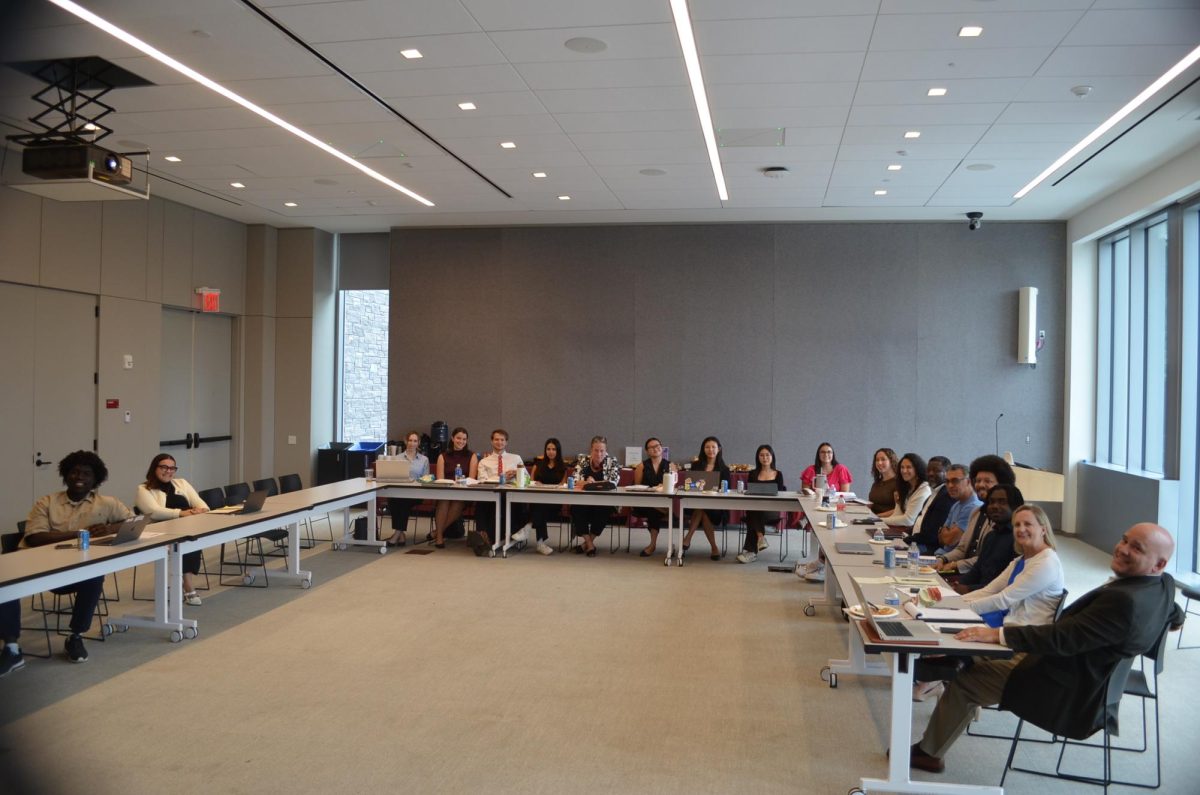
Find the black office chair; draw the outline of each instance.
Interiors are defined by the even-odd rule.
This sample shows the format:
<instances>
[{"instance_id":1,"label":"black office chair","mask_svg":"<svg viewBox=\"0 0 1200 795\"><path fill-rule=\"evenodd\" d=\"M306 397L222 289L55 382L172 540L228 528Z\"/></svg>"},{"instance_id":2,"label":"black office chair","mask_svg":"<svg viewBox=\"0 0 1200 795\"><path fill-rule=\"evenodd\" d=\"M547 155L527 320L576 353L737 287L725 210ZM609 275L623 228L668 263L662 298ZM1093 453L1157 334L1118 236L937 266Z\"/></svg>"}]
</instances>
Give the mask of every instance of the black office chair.
<instances>
[{"instance_id":1,"label":"black office chair","mask_svg":"<svg viewBox=\"0 0 1200 795\"><path fill-rule=\"evenodd\" d=\"M266 566L266 556L262 543L263 538L277 542L280 534L284 540L288 534L283 530L271 530L254 535L233 543L234 557L226 559L226 544L222 544L220 549L218 578L222 585L238 587L269 587L269 579ZM224 488L225 506L241 505L251 493L249 485L243 482L228 485ZM262 569L263 581L261 585L256 583L257 578L247 571L252 568Z\"/></svg>"},{"instance_id":2,"label":"black office chair","mask_svg":"<svg viewBox=\"0 0 1200 795\"><path fill-rule=\"evenodd\" d=\"M1200 587L1180 584L1180 591L1185 598L1184 611L1186 615L1195 615L1200 617L1200 613L1190 611L1190 605L1193 600L1200 602ZM1179 636L1177 640L1177 649L1189 649L1200 648L1200 644L1194 644L1185 647L1181 645L1184 632L1186 629L1186 621L1184 627L1179 630Z\"/></svg>"},{"instance_id":3,"label":"black office chair","mask_svg":"<svg viewBox=\"0 0 1200 795\"><path fill-rule=\"evenodd\" d=\"M250 488L245 482L227 485L224 489L226 507L241 505L249 496L251 492Z\"/></svg>"},{"instance_id":4,"label":"black office chair","mask_svg":"<svg viewBox=\"0 0 1200 795\"><path fill-rule=\"evenodd\" d=\"M225 506L225 495L223 489L216 487L199 491L198 495L203 502L207 505L210 510L220 508Z\"/></svg>"},{"instance_id":5,"label":"black office chair","mask_svg":"<svg viewBox=\"0 0 1200 795\"><path fill-rule=\"evenodd\" d=\"M329 528L330 533L329 540L333 540L332 524L327 513L317 518L306 517L303 521L305 528L305 543L301 543L302 548L310 548L315 545L315 534L312 527L313 522L324 520ZM278 477L280 493L286 494L301 490L303 485L299 474L292 473Z\"/></svg>"}]
</instances>

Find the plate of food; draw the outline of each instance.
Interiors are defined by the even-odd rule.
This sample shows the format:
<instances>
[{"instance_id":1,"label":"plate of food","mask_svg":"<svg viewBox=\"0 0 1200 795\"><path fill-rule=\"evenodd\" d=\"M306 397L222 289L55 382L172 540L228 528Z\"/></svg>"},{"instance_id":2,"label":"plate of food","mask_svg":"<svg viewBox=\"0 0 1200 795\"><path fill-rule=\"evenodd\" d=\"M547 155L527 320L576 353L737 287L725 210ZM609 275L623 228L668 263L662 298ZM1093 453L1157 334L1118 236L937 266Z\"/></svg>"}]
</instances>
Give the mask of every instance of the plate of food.
<instances>
[{"instance_id":1,"label":"plate of food","mask_svg":"<svg viewBox=\"0 0 1200 795\"><path fill-rule=\"evenodd\" d=\"M882 547L887 546L891 546L893 543L893 541L889 539L876 539L872 537L868 539L868 542L873 545Z\"/></svg>"},{"instance_id":2,"label":"plate of food","mask_svg":"<svg viewBox=\"0 0 1200 795\"><path fill-rule=\"evenodd\" d=\"M918 573L923 574L933 574L937 571L935 567L926 565L923 565L918 568Z\"/></svg>"},{"instance_id":3,"label":"plate of food","mask_svg":"<svg viewBox=\"0 0 1200 795\"><path fill-rule=\"evenodd\" d=\"M876 618L891 618L899 615L899 611L894 607L886 606L872 607L872 615ZM851 617L860 620L865 618L861 605L855 605L848 608L848 612Z\"/></svg>"}]
</instances>

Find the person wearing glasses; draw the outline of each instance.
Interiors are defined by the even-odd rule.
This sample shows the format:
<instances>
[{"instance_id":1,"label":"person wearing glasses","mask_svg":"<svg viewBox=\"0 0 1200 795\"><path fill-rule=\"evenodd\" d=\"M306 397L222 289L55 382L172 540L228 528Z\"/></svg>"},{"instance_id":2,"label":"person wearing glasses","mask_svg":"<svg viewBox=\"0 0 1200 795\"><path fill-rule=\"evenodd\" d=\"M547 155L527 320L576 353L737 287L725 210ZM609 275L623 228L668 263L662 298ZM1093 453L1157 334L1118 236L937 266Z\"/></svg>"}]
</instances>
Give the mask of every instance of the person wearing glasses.
<instances>
[{"instance_id":1,"label":"person wearing glasses","mask_svg":"<svg viewBox=\"0 0 1200 795\"><path fill-rule=\"evenodd\" d=\"M635 468L633 479L635 485L657 487L661 485L664 473L674 470L674 465L664 458L664 447L657 437L649 437L644 444L645 459ZM640 557L649 557L655 554L659 532L666 517L665 508L632 508L632 514L645 520L650 539L649 545L640 552Z\"/></svg>"},{"instance_id":2,"label":"person wearing glasses","mask_svg":"<svg viewBox=\"0 0 1200 795\"><path fill-rule=\"evenodd\" d=\"M139 484L135 500L136 509L151 521L163 521L206 512L210 509L186 480L175 477L178 467L175 459L167 453L160 453L152 459L143 483ZM182 558L183 578L183 599L188 605L199 606L202 602L194 586L193 577L199 574L203 551L197 550L186 554Z\"/></svg>"},{"instance_id":3,"label":"person wearing glasses","mask_svg":"<svg viewBox=\"0 0 1200 795\"><path fill-rule=\"evenodd\" d=\"M970 519L976 510L982 508L982 501L973 486L968 467L962 464L951 464L947 469L946 490L955 501L950 508L944 524L938 534L938 547L933 554L941 557L954 549L968 528Z\"/></svg>"}]
</instances>

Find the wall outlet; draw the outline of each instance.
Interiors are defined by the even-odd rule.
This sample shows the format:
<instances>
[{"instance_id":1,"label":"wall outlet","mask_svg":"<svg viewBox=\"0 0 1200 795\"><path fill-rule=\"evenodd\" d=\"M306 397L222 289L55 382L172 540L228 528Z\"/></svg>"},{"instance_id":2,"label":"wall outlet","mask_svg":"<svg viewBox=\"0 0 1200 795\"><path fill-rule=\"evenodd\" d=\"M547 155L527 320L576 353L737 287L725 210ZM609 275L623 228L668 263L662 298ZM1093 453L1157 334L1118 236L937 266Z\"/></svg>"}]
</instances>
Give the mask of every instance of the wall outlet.
<instances>
[{"instance_id":1,"label":"wall outlet","mask_svg":"<svg viewBox=\"0 0 1200 795\"><path fill-rule=\"evenodd\" d=\"M124 423L129 425L132 421L132 416L131 411L124 411Z\"/></svg>"},{"instance_id":2,"label":"wall outlet","mask_svg":"<svg viewBox=\"0 0 1200 795\"><path fill-rule=\"evenodd\" d=\"M297 445L297 437L294 435L289 435L287 438L287 445Z\"/></svg>"},{"instance_id":3,"label":"wall outlet","mask_svg":"<svg viewBox=\"0 0 1200 795\"><path fill-rule=\"evenodd\" d=\"M133 369L134 365L133 356L129 354L125 354L123 357L123 365L124 369Z\"/></svg>"},{"instance_id":4,"label":"wall outlet","mask_svg":"<svg viewBox=\"0 0 1200 795\"><path fill-rule=\"evenodd\" d=\"M1025 443L1030 445L1031 441L1031 436L1030 434L1026 434L1025 439Z\"/></svg>"}]
</instances>

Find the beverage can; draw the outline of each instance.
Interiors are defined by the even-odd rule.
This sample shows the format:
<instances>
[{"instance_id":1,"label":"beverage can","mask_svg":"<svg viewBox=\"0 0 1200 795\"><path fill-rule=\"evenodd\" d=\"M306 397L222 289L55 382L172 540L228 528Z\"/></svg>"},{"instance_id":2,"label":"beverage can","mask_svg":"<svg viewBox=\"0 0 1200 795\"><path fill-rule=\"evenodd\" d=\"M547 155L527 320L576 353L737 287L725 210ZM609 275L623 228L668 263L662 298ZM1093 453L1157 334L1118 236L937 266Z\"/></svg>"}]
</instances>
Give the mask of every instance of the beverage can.
<instances>
[{"instance_id":1,"label":"beverage can","mask_svg":"<svg viewBox=\"0 0 1200 795\"><path fill-rule=\"evenodd\" d=\"M89 530L85 529L79 532L79 548L82 550L88 550L90 547L90 534Z\"/></svg>"},{"instance_id":2,"label":"beverage can","mask_svg":"<svg viewBox=\"0 0 1200 795\"><path fill-rule=\"evenodd\" d=\"M896 552L894 548L889 546L884 548L884 567L890 569L895 567L896 563Z\"/></svg>"},{"instance_id":3,"label":"beverage can","mask_svg":"<svg viewBox=\"0 0 1200 795\"><path fill-rule=\"evenodd\" d=\"M739 495L740 494L744 493L746 486L744 481L739 481L737 486Z\"/></svg>"},{"instance_id":4,"label":"beverage can","mask_svg":"<svg viewBox=\"0 0 1200 795\"><path fill-rule=\"evenodd\" d=\"M567 481L567 490L574 490L575 486L575 480L574 476L568 476Z\"/></svg>"},{"instance_id":5,"label":"beverage can","mask_svg":"<svg viewBox=\"0 0 1200 795\"><path fill-rule=\"evenodd\" d=\"M723 479L720 483L720 487L721 493L726 494L729 490L728 485L728 481Z\"/></svg>"}]
</instances>

